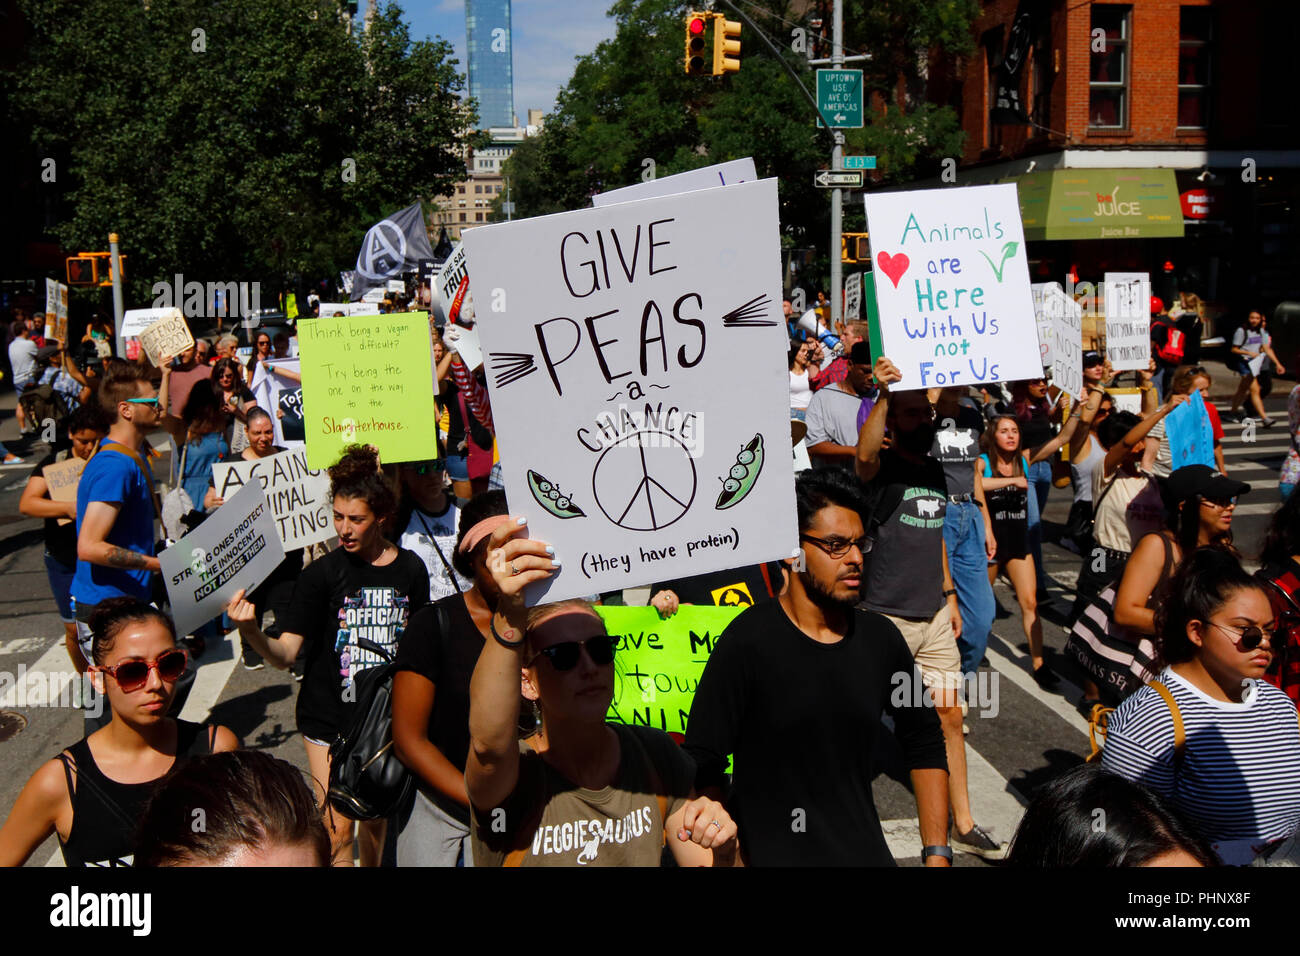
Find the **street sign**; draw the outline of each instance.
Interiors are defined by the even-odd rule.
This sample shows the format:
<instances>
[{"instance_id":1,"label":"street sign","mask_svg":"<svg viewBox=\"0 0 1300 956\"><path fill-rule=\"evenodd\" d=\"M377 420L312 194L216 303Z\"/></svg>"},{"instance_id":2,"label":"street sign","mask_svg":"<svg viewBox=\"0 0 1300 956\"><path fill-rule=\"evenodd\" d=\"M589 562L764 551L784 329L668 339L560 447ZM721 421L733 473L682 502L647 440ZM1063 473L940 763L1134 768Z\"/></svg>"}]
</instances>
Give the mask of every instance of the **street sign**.
<instances>
[{"instance_id":1,"label":"street sign","mask_svg":"<svg viewBox=\"0 0 1300 956\"><path fill-rule=\"evenodd\" d=\"M863 188L864 176L863 171L821 170L816 173L814 178L815 186L822 188Z\"/></svg>"},{"instance_id":2,"label":"street sign","mask_svg":"<svg viewBox=\"0 0 1300 956\"><path fill-rule=\"evenodd\" d=\"M873 170L877 168L876 162L878 157L874 156L842 156L843 168L850 170Z\"/></svg>"},{"instance_id":3,"label":"street sign","mask_svg":"<svg viewBox=\"0 0 1300 956\"><path fill-rule=\"evenodd\" d=\"M821 115L826 117L833 128L860 128L864 125L863 116L863 83L861 70L848 70L818 69L817 74L817 101Z\"/></svg>"}]
</instances>

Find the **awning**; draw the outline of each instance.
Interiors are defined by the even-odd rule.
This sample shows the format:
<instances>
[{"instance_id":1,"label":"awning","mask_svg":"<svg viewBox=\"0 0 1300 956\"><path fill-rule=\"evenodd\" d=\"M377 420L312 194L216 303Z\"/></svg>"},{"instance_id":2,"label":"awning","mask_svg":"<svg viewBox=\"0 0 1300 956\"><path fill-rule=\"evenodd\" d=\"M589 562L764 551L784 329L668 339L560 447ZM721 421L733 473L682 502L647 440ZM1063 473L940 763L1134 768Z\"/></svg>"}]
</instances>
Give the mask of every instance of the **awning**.
<instances>
[{"instance_id":1,"label":"awning","mask_svg":"<svg viewBox=\"0 0 1300 956\"><path fill-rule=\"evenodd\" d=\"M1113 239L1162 237L1182 237L1184 233L1183 215L1174 169L1060 169L1029 173L1003 180L1017 184L1026 240Z\"/></svg>"}]
</instances>

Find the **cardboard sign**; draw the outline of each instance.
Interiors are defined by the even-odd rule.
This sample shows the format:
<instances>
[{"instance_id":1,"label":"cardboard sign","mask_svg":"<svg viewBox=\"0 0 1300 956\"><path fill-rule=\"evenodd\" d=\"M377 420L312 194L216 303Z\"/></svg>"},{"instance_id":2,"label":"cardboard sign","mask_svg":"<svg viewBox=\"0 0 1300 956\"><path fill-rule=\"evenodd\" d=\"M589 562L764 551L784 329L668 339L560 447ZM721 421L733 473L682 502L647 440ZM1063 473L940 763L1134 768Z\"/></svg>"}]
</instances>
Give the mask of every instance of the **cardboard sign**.
<instances>
[{"instance_id":1,"label":"cardboard sign","mask_svg":"<svg viewBox=\"0 0 1300 956\"><path fill-rule=\"evenodd\" d=\"M183 314L180 310L172 308L164 315L140 333L140 342L150 362L157 366L163 356L176 356L194 346L194 340Z\"/></svg>"},{"instance_id":2,"label":"cardboard sign","mask_svg":"<svg viewBox=\"0 0 1300 956\"><path fill-rule=\"evenodd\" d=\"M463 280L468 280L467 259L463 244L457 244L453 251L439 271L432 290L435 312L439 325L445 325L449 320L450 313L459 291L462 302L465 294L461 289Z\"/></svg>"},{"instance_id":3,"label":"cardboard sign","mask_svg":"<svg viewBox=\"0 0 1300 956\"><path fill-rule=\"evenodd\" d=\"M1107 273L1104 277L1105 292L1104 297L1107 357L1115 371L1148 369L1150 355L1150 282L1148 273Z\"/></svg>"},{"instance_id":4,"label":"cardboard sign","mask_svg":"<svg viewBox=\"0 0 1300 956\"><path fill-rule=\"evenodd\" d=\"M1082 371L1082 308L1055 283L1051 283L1044 296L1045 312L1049 320L1052 349L1052 383L1074 398L1082 398L1084 390Z\"/></svg>"},{"instance_id":5,"label":"cardboard sign","mask_svg":"<svg viewBox=\"0 0 1300 956\"><path fill-rule=\"evenodd\" d=\"M653 607L600 606L596 609L605 622L608 634L620 637L615 656L616 677L614 698L607 719L620 723L649 726L671 733L685 734L694 694L708 658L722 632L744 608L682 605L676 614L664 621Z\"/></svg>"},{"instance_id":6,"label":"cardboard sign","mask_svg":"<svg viewBox=\"0 0 1300 956\"><path fill-rule=\"evenodd\" d=\"M1217 469L1213 448L1214 442L1213 429L1205 409L1203 398L1199 391L1193 391L1186 402L1181 404L1165 417L1166 434L1171 454L1171 471L1192 464L1203 464Z\"/></svg>"},{"instance_id":7,"label":"cardboard sign","mask_svg":"<svg viewBox=\"0 0 1300 956\"><path fill-rule=\"evenodd\" d=\"M67 342L67 327L68 287L54 279L46 278L46 303L44 336L48 339L53 339L66 346Z\"/></svg>"},{"instance_id":8,"label":"cardboard sign","mask_svg":"<svg viewBox=\"0 0 1300 956\"><path fill-rule=\"evenodd\" d=\"M483 358L477 331L472 329L456 326L449 326L444 333L444 341L448 347L457 352L460 356L464 365L472 371L482 365Z\"/></svg>"},{"instance_id":9,"label":"cardboard sign","mask_svg":"<svg viewBox=\"0 0 1300 956\"><path fill-rule=\"evenodd\" d=\"M797 546L788 402L787 336L781 310L779 231L775 179L480 227L463 238L485 314L479 330L511 511L529 517L531 535L554 546L563 566L548 582L529 588L525 599L532 604L789 557Z\"/></svg>"},{"instance_id":10,"label":"cardboard sign","mask_svg":"<svg viewBox=\"0 0 1300 956\"><path fill-rule=\"evenodd\" d=\"M1133 413L1141 417L1142 413L1141 391L1137 388L1107 388L1106 392L1112 397L1113 408L1117 411L1124 411Z\"/></svg>"},{"instance_id":11,"label":"cardboard sign","mask_svg":"<svg viewBox=\"0 0 1300 956\"><path fill-rule=\"evenodd\" d=\"M240 589L252 590L264 581L285 558L270 506L259 483L250 482L230 498L201 525L158 556L178 634L186 635L223 612L232 595Z\"/></svg>"},{"instance_id":12,"label":"cardboard sign","mask_svg":"<svg viewBox=\"0 0 1300 956\"><path fill-rule=\"evenodd\" d=\"M438 419L433 387L432 345L426 313L415 313L302 320L298 324L307 459L312 468L324 468L337 462L346 446L356 443L375 445L384 464L438 458L435 430L429 425Z\"/></svg>"},{"instance_id":13,"label":"cardboard sign","mask_svg":"<svg viewBox=\"0 0 1300 956\"><path fill-rule=\"evenodd\" d=\"M61 462L56 462L46 466L42 473L46 482L49 496L52 500L66 502L75 502L80 477L87 462L73 455ZM65 518L58 518L57 523L62 526L72 523L73 519Z\"/></svg>"},{"instance_id":14,"label":"cardboard sign","mask_svg":"<svg viewBox=\"0 0 1300 956\"><path fill-rule=\"evenodd\" d=\"M704 167L596 194L592 198L593 206L598 208L624 202L648 199L715 187L756 181L758 178L753 160L749 157Z\"/></svg>"},{"instance_id":15,"label":"cardboard sign","mask_svg":"<svg viewBox=\"0 0 1300 956\"><path fill-rule=\"evenodd\" d=\"M854 273L848 277L844 284L844 299L843 318L846 323L860 320L862 299L862 273Z\"/></svg>"},{"instance_id":16,"label":"cardboard sign","mask_svg":"<svg viewBox=\"0 0 1300 956\"><path fill-rule=\"evenodd\" d=\"M874 260L875 294L880 317L883 353L901 370L902 380L891 388L903 390L1040 378L1042 362L1031 296L1024 237L1015 185L997 185L872 194L864 198Z\"/></svg>"},{"instance_id":17,"label":"cardboard sign","mask_svg":"<svg viewBox=\"0 0 1300 956\"><path fill-rule=\"evenodd\" d=\"M329 475L324 471L308 468L305 449L297 448L254 461L241 460L213 464L213 486L220 497L229 498L249 482L260 483L269 503L281 543L286 552L328 540L334 536Z\"/></svg>"}]
</instances>

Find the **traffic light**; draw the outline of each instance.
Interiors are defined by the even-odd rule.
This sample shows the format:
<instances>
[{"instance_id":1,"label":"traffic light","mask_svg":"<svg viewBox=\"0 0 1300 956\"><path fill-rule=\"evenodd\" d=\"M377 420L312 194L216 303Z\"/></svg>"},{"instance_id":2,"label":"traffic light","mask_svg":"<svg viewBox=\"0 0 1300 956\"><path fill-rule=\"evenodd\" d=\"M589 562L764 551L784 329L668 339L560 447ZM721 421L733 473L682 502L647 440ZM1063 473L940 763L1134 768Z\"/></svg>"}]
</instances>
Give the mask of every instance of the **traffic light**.
<instances>
[{"instance_id":1,"label":"traffic light","mask_svg":"<svg viewBox=\"0 0 1300 956\"><path fill-rule=\"evenodd\" d=\"M869 262L871 258L867 233L841 233L841 262L848 263Z\"/></svg>"},{"instance_id":2,"label":"traffic light","mask_svg":"<svg viewBox=\"0 0 1300 956\"><path fill-rule=\"evenodd\" d=\"M741 22L728 20L723 13L714 13L713 58L712 69L713 75L723 75L739 71L741 44L739 36L742 28Z\"/></svg>"},{"instance_id":3,"label":"traffic light","mask_svg":"<svg viewBox=\"0 0 1300 956\"><path fill-rule=\"evenodd\" d=\"M105 253L99 277L98 285L102 287L112 286L113 282L113 270L111 254ZM125 264L126 256L120 254L118 258L118 267L121 271L121 276L118 278L124 278L125 272Z\"/></svg>"},{"instance_id":4,"label":"traffic light","mask_svg":"<svg viewBox=\"0 0 1300 956\"><path fill-rule=\"evenodd\" d=\"M686 74L692 76L710 75L705 56L706 45L705 36L709 21L713 14L692 12L687 15L686 22L685 54L684 69Z\"/></svg>"},{"instance_id":5,"label":"traffic light","mask_svg":"<svg viewBox=\"0 0 1300 956\"><path fill-rule=\"evenodd\" d=\"M67 285L72 286L95 286L98 282L98 260L93 256L85 254L66 258L66 265Z\"/></svg>"}]
</instances>

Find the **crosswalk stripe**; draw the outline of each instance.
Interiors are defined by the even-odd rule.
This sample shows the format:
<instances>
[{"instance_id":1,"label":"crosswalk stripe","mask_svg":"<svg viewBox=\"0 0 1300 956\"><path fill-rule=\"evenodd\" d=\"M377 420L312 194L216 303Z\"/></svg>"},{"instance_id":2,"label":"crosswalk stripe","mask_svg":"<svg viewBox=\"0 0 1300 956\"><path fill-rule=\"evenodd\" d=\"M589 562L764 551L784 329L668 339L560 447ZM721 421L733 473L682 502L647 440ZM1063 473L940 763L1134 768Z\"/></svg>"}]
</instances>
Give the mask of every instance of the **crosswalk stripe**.
<instances>
[{"instance_id":1,"label":"crosswalk stripe","mask_svg":"<svg viewBox=\"0 0 1300 956\"><path fill-rule=\"evenodd\" d=\"M1058 673L1064 698L1058 693L1048 693L1038 686L1028 671L1029 659L1027 655L1021 655L1007 644L996 633L991 633L986 653L990 663L999 674L999 679L1006 679L1058 716L1068 725L1086 737L1088 733L1088 722L1074 709L1074 705L1083 699L1083 691ZM972 709L971 717L977 713Z\"/></svg>"},{"instance_id":2,"label":"crosswalk stripe","mask_svg":"<svg viewBox=\"0 0 1300 956\"><path fill-rule=\"evenodd\" d=\"M198 669L188 696L178 718L197 723L205 722L225 687L234 668L238 655L235 651L237 630L232 630L219 641L208 646L205 650L203 663Z\"/></svg>"},{"instance_id":3,"label":"crosswalk stripe","mask_svg":"<svg viewBox=\"0 0 1300 956\"><path fill-rule=\"evenodd\" d=\"M65 691L77 676L63 641L58 641L48 648L35 663L25 669L25 679L18 682L16 673L11 678L14 682L0 697L0 710L19 707L20 694L25 702L28 687L40 686L40 692L46 700L63 698Z\"/></svg>"},{"instance_id":4,"label":"crosswalk stripe","mask_svg":"<svg viewBox=\"0 0 1300 956\"><path fill-rule=\"evenodd\" d=\"M17 638L11 640L0 642L0 656L28 653L44 646L48 642L48 638Z\"/></svg>"}]
</instances>

